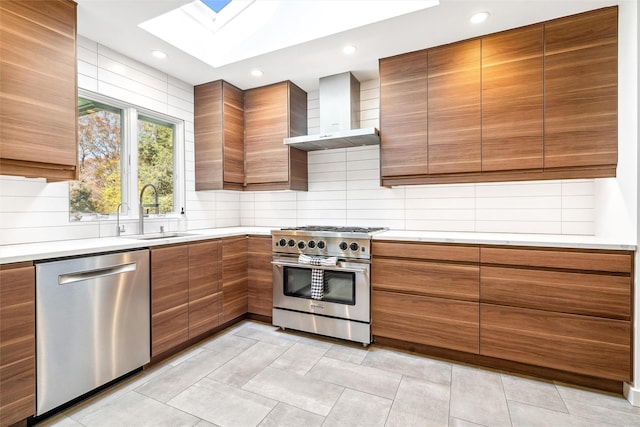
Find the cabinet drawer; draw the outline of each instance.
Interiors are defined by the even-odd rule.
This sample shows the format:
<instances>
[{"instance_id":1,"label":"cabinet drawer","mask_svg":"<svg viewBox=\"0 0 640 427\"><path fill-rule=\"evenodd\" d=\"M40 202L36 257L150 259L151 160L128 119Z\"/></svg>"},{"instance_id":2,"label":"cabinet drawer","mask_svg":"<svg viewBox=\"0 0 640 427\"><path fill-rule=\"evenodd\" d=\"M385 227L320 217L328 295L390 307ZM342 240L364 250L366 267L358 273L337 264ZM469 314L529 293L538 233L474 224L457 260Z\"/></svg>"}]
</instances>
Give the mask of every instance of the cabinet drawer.
<instances>
[{"instance_id":1,"label":"cabinet drawer","mask_svg":"<svg viewBox=\"0 0 640 427\"><path fill-rule=\"evenodd\" d=\"M626 381L631 380L631 324L627 321L599 318L535 310L480 304L480 354L493 357L504 359L607 379Z\"/></svg>"},{"instance_id":2,"label":"cabinet drawer","mask_svg":"<svg viewBox=\"0 0 640 427\"><path fill-rule=\"evenodd\" d=\"M374 289L439 297L474 301L478 301L479 291L479 269L477 265L448 264L444 263L407 260L383 259L374 259L372 266L372 285Z\"/></svg>"},{"instance_id":3,"label":"cabinet drawer","mask_svg":"<svg viewBox=\"0 0 640 427\"><path fill-rule=\"evenodd\" d=\"M454 245L439 244L373 241L372 244L372 253L374 257L411 258L425 260L435 260L478 263L480 257L478 246Z\"/></svg>"},{"instance_id":4,"label":"cabinet drawer","mask_svg":"<svg viewBox=\"0 0 640 427\"><path fill-rule=\"evenodd\" d=\"M631 281L629 277L579 273L481 266L481 287L480 298L482 302L568 313L588 315L629 320L631 313Z\"/></svg>"},{"instance_id":5,"label":"cabinet drawer","mask_svg":"<svg viewBox=\"0 0 640 427\"><path fill-rule=\"evenodd\" d=\"M374 290L372 294L372 331L373 335L478 354L479 349L479 305L476 303L413 295L398 294Z\"/></svg>"},{"instance_id":6,"label":"cabinet drawer","mask_svg":"<svg viewBox=\"0 0 640 427\"><path fill-rule=\"evenodd\" d=\"M582 251L567 249L558 250L550 249L536 249L484 247L480 250L480 259L482 264L495 264L550 268L601 271L620 273L630 273L632 269L632 252Z\"/></svg>"}]
</instances>

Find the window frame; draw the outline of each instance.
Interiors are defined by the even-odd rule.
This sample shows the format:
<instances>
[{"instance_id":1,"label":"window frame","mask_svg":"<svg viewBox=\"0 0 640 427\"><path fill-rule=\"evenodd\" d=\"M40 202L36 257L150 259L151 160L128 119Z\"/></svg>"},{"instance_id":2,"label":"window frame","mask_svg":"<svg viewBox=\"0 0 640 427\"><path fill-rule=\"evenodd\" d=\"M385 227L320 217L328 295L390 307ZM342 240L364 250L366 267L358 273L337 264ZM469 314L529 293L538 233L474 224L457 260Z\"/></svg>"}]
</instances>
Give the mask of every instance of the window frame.
<instances>
[{"instance_id":1,"label":"window frame","mask_svg":"<svg viewBox=\"0 0 640 427\"><path fill-rule=\"evenodd\" d=\"M90 100L111 106L122 110L121 137L121 157L120 161L121 175L121 200L123 204L120 217L127 219L139 219L138 172L138 119L141 117L160 121L172 125L174 138L173 145L174 164L173 179L174 192L173 197L173 212L162 213L172 217L178 217L181 207L185 206L186 201L185 156L185 124L184 120L124 101L84 89L78 88L78 97L86 98ZM100 214L96 214L96 219L100 219Z\"/></svg>"}]
</instances>

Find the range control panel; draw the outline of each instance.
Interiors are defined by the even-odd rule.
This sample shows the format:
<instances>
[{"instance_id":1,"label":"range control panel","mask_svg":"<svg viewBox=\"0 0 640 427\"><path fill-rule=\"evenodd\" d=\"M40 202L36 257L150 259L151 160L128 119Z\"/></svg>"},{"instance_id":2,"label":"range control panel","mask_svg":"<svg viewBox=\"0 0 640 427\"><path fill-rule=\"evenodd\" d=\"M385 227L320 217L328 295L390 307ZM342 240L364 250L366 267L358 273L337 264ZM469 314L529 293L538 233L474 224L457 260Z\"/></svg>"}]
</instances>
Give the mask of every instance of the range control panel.
<instances>
[{"instance_id":1,"label":"range control panel","mask_svg":"<svg viewBox=\"0 0 640 427\"><path fill-rule=\"evenodd\" d=\"M337 236L314 234L286 231L275 232L275 230L272 234L272 248L274 253L297 254L301 254L321 256L335 256L341 258L371 259L370 250L371 239L367 236L357 236L345 234Z\"/></svg>"}]
</instances>

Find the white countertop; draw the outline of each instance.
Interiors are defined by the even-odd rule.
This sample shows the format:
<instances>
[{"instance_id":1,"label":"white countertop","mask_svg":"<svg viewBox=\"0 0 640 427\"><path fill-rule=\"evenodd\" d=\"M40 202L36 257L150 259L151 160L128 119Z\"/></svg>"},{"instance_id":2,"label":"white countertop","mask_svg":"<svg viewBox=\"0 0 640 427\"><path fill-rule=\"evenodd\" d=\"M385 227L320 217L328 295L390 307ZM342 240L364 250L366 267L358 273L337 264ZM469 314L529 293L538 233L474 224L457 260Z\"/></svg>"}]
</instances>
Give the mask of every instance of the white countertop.
<instances>
[{"instance_id":1,"label":"white countertop","mask_svg":"<svg viewBox=\"0 0 640 427\"><path fill-rule=\"evenodd\" d=\"M591 236L567 235L525 234L493 233L458 232L436 232L428 231L390 230L373 235L374 240L387 240L444 243L477 244L550 247L588 249L619 250L636 250L636 245L630 242L623 242Z\"/></svg>"},{"instance_id":2,"label":"white countertop","mask_svg":"<svg viewBox=\"0 0 640 427\"><path fill-rule=\"evenodd\" d=\"M240 235L270 235L272 227L230 227L201 230L190 230L186 236L150 240L137 240L126 237L128 236L71 240L0 246L0 264L39 260L71 256L87 255L105 252L143 248L160 245L181 243Z\"/></svg>"},{"instance_id":3,"label":"white countertop","mask_svg":"<svg viewBox=\"0 0 640 427\"><path fill-rule=\"evenodd\" d=\"M88 255L105 252L143 248L161 245L189 242L240 235L269 235L275 227L231 227L201 230L191 230L187 236L149 240L135 240L126 236L120 237L96 238L0 246L0 264L39 260L71 256ZM636 250L636 244L608 240L592 236L562 235L450 232L390 230L373 235L374 240L387 240L444 243L477 244L550 247L615 250Z\"/></svg>"}]
</instances>

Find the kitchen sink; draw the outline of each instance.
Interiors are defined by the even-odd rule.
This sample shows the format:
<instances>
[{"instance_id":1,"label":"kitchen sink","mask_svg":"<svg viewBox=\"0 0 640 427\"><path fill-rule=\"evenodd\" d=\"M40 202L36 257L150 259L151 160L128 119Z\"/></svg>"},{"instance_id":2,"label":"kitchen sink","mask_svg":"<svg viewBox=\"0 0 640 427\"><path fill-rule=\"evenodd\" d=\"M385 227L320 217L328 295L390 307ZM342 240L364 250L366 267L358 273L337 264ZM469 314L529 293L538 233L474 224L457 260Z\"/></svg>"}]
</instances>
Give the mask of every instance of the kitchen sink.
<instances>
[{"instance_id":1,"label":"kitchen sink","mask_svg":"<svg viewBox=\"0 0 640 427\"><path fill-rule=\"evenodd\" d=\"M132 235L120 236L128 239L141 240L153 240L166 239L199 235L195 233L177 232L167 232L165 233L152 233L141 235Z\"/></svg>"}]
</instances>

